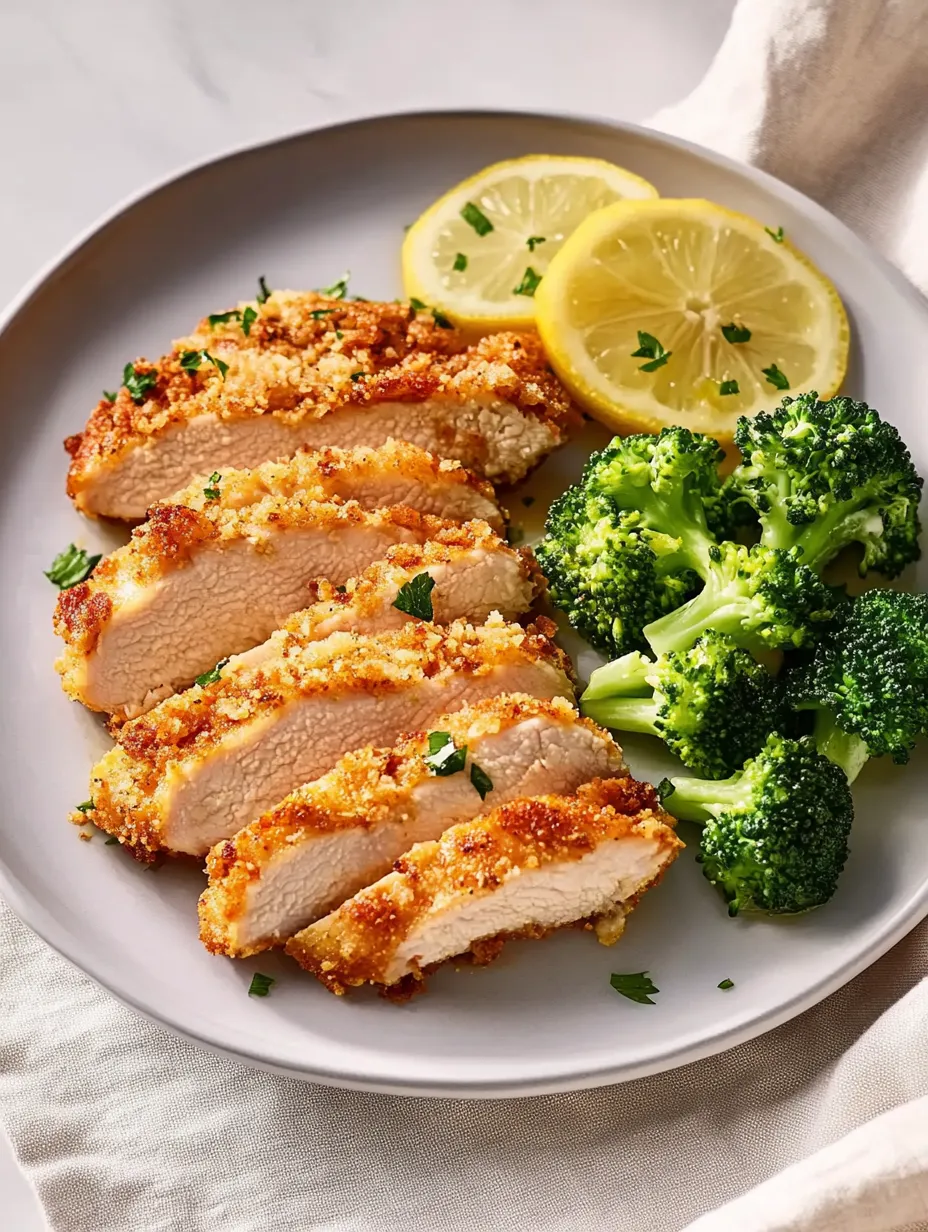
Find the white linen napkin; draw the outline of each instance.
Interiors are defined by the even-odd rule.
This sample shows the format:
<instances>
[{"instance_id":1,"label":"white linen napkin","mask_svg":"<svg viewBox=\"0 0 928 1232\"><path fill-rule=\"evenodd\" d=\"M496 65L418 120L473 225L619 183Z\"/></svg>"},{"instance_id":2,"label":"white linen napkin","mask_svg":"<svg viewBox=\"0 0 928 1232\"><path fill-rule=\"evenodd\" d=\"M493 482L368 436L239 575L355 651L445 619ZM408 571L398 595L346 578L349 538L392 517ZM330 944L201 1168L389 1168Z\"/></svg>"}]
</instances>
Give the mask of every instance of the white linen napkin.
<instances>
[{"instance_id":1,"label":"white linen napkin","mask_svg":"<svg viewBox=\"0 0 928 1232\"><path fill-rule=\"evenodd\" d=\"M711 1060L654 1078L597 1091L519 1101L406 1100L331 1090L249 1070L177 1039L128 1011L48 948L0 906L0 1115L55 1232L241 1232L507 1229L666 1232L819 1232L911 1232L928 1224L928 926L921 926L882 961L823 1004L773 1033ZM724 45L705 81L684 104L655 118L656 125L757 163L816 197L871 239L928 290L928 249L921 233L928 215L928 10L922 0L741 0Z\"/></svg>"}]
</instances>

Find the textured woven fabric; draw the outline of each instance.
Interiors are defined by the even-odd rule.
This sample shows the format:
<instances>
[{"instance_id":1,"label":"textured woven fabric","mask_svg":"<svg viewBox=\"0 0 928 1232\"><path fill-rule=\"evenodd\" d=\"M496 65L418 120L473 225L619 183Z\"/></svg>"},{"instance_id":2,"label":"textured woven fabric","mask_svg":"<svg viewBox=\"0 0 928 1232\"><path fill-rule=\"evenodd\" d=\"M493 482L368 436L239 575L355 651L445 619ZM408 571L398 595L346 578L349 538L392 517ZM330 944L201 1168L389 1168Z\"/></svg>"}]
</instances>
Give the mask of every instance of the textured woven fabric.
<instances>
[{"instance_id":1,"label":"textured woven fabric","mask_svg":"<svg viewBox=\"0 0 928 1232\"><path fill-rule=\"evenodd\" d=\"M763 1038L702 1063L646 1080L586 1093L515 1101L408 1100L325 1089L250 1070L174 1038L124 1008L47 948L0 906L0 1114L55 1232L246 1232L502 1229L677 1232L698 1218L697 1232L914 1232L928 1209L924 1104L890 1112L928 1091L928 926L922 926L873 968L822 1005ZM742 0L712 71L687 103L654 119L657 126L756 162L822 201L885 251L927 289L928 249L921 234L928 211L928 9L923 0Z\"/></svg>"}]
</instances>

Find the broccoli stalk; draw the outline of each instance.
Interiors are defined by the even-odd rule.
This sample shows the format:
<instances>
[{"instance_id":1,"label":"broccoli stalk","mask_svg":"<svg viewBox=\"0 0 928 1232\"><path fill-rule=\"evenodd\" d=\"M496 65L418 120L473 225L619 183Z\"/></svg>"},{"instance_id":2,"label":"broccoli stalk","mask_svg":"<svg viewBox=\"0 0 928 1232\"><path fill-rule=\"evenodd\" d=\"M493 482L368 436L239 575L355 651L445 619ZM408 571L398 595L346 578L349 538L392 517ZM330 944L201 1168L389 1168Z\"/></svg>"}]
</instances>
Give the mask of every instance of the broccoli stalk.
<instances>
[{"instance_id":1,"label":"broccoli stalk","mask_svg":"<svg viewBox=\"0 0 928 1232\"><path fill-rule=\"evenodd\" d=\"M731 916L747 910L786 915L806 911L825 903L833 894L848 853L847 841L853 819L853 805L848 781L842 770L819 752L811 738L789 739L773 733L757 756L746 762L742 771L721 782L680 777L664 781L659 788L665 808L678 818L703 824L699 856L705 877L723 893Z\"/></svg>"},{"instance_id":2,"label":"broccoli stalk","mask_svg":"<svg viewBox=\"0 0 928 1232\"><path fill-rule=\"evenodd\" d=\"M722 634L708 633L687 651L661 657L655 662L635 651L595 671L581 700L581 712L602 725L622 731L638 732L657 736L691 769L708 778L723 778L760 750L770 731L781 728L788 718L781 685L760 663Z\"/></svg>"}]
</instances>

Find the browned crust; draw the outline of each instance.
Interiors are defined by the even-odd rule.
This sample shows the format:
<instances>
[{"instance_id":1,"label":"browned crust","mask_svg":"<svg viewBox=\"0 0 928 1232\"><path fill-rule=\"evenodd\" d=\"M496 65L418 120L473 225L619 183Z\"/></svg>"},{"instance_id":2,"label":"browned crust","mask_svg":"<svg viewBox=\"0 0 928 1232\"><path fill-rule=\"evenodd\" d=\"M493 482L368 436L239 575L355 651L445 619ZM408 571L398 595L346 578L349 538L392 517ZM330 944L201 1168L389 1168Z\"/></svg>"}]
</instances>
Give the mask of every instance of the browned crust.
<instances>
[{"instance_id":1,"label":"browned crust","mask_svg":"<svg viewBox=\"0 0 928 1232\"><path fill-rule=\"evenodd\" d=\"M504 400L548 424L558 442L579 422L579 416L565 390L548 366L540 341L534 334L495 334L469 347L460 331L439 328L427 312L416 312L407 304L371 303L328 299L316 293L281 291L262 304L249 305L258 315L247 338L235 321L212 329L204 319L195 333L176 342L171 353L157 361L134 360L137 372L154 373L157 381L150 395L138 405L121 386L113 403L103 398L94 408L83 432L68 437L64 445L71 457L67 493L74 498L102 464L203 412L233 419L270 414L295 424L345 406L366 406L387 401L421 401L447 392L456 398L474 391ZM225 380L210 362L190 372L179 365L184 351L205 349L230 367ZM267 371L254 359L273 354L280 362ZM327 314L314 320L313 311Z\"/></svg>"},{"instance_id":2,"label":"browned crust","mask_svg":"<svg viewBox=\"0 0 928 1232\"><path fill-rule=\"evenodd\" d=\"M546 796L512 802L479 819L452 827L436 842L418 844L396 862L392 873L354 896L327 917L299 933L286 944L286 951L336 994L363 983L388 984L387 973L397 948L444 895L490 894L516 871L582 858L603 843L635 836L654 839L669 862L682 847L653 787L630 778L598 780L579 789L575 797Z\"/></svg>"},{"instance_id":3,"label":"browned crust","mask_svg":"<svg viewBox=\"0 0 928 1232\"><path fill-rule=\"evenodd\" d=\"M209 951L237 957L242 951L232 942L230 929L246 912L249 888L260 879L275 854L307 835L374 826L395 813L396 801L404 799L431 773L423 758L428 753L428 732L423 730L403 734L392 748L365 748L347 754L327 775L294 791L272 810L211 850L206 861L209 884L199 901L200 937ZM457 745L470 744L531 719L544 719L566 726L586 728L614 750L617 761L621 765L621 753L609 734L579 714L565 699L539 700L523 694L512 694L483 700L436 720L431 730L447 731Z\"/></svg>"}]
</instances>

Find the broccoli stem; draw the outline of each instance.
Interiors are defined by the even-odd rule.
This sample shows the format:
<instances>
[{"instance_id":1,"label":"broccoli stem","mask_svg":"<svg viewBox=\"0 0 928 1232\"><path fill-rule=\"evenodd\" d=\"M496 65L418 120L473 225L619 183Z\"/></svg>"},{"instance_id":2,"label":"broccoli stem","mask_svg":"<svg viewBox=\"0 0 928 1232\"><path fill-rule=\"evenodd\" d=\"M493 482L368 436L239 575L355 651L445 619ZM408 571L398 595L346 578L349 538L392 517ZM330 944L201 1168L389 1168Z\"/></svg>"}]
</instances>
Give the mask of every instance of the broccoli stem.
<instances>
[{"instance_id":1,"label":"broccoli stem","mask_svg":"<svg viewBox=\"0 0 928 1232\"><path fill-rule=\"evenodd\" d=\"M581 713L585 716L605 727L627 732L638 732L651 735L659 735L655 722L657 707L651 699L636 697L613 697L588 701L581 698Z\"/></svg>"},{"instance_id":2,"label":"broccoli stem","mask_svg":"<svg viewBox=\"0 0 928 1232\"><path fill-rule=\"evenodd\" d=\"M826 710L821 710L816 713L814 733L815 742L819 752L842 769L850 784L855 781L870 755L866 744L861 737L846 732L837 726L831 713Z\"/></svg>"},{"instance_id":3,"label":"broccoli stem","mask_svg":"<svg viewBox=\"0 0 928 1232\"><path fill-rule=\"evenodd\" d=\"M740 644L744 644L746 628L750 627L751 620L756 608L749 597L738 593L736 587L730 584L719 588L708 582L703 591L679 608L645 627L644 635L657 656L688 649L708 628L730 636Z\"/></svg>"},{"instance_id":4,"label":"broccoli stem","mask_svg":"<svg viewBox=\"0 0 928 1232\"><path fill-rule=\"evenodd\" d=\"M603 699L610 699L616 696L633 697L646 697L652 692L652 686L647 676L654 671L655 665L649 658L637 651L633 651L595 670L591 675L590 680L581 700L585 702Z\"/></svg>"},{"instance_id":5,"label":"broccoli stem","mask_svg":"<svg viewBox=\"0 0 928 1232\"><path fill-rule=\"evenodd\" d=\"M871 509L850 510L845 506L837 506L802 531L795 539L795 543L802 551L802 562L818 572L846 546L852 542L880 538L884 530L882 517Z\"/></svg>"},{"instance_id":6,"label":"broccoli stem","mask_svg":"<svg viewBox=\"0 0 928 1232\"><path fill-rule=\"evenodd\" d=\"M674 791L665 795L662 801L664 808L673 816L680 820L704 823L720 812L743 807L749 802L751 791L745 791L743 783L743 773L739 772L727 779L719 780L706 780L698 778L676 777L671 782Z\"/></svg>"}]
</instances>

